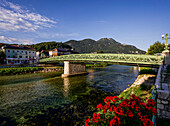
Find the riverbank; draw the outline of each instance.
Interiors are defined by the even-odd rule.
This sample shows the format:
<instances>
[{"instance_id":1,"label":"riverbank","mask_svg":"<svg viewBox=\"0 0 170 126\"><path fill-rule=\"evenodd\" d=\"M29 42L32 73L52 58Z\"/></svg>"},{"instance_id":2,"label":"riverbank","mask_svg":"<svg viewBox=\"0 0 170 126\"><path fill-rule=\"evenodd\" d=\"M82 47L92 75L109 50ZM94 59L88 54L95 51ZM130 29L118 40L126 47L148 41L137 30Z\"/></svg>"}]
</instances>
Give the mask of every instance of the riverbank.
<instances>
[{"instance_id":1,"label":"riverbank","mask_svg":"<svg viewBox=\"0 0 170 126\"><path fill-rule=\"evenodd\" d=\"M61 66L57 66L55 67L23 67L9 68L0 68L0 75L2 76L13 75L17 75L31 73L37 73L52 72L59 71L63 71L63 67Z\"/></svg>"},{"instance_id":2,"label":"riverbank","mask_svg":"<svg viewBox=\"0 0 170 126\"><path fill-rule=\"evenodd\" d=\"M152 97L152 90L154 87L156 76L157 75L145 74L141 74L143 75L138 75L137 79L135 81L131 86L130 84L130 87L126 89L121 93L120 93L119 97L123 97L127 99L130 98L131 95L134 94L137 96L141 96L139 97L144 98L148 97L150 100Z\"/></svg>"}]
</instances>

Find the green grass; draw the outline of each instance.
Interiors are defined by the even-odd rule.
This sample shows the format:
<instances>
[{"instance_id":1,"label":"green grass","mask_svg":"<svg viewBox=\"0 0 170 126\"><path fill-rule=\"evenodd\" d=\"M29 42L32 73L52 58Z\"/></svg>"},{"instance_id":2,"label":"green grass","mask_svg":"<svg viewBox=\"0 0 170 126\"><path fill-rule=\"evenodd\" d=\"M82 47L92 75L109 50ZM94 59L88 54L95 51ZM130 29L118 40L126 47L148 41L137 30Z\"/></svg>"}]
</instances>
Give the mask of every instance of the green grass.
<instances>
[{"instance_id":1,"label":"green grass","mask_svg":"<svg viewBox=\"0 0 170 126\"><path fill-rule=\"evenodd\" d=\"M143 84L139 85L138 85L134 87L131 87L127 90L122 92L119 96L120 97L124 97L125 99L129 99L132 94L133 91L133 95L134 93L137 97L138 96L142 98L146 98L147 96L150 100L152 97L152 88L153 90L154 86L147 86Z\"/></svg>"}]
</instances>

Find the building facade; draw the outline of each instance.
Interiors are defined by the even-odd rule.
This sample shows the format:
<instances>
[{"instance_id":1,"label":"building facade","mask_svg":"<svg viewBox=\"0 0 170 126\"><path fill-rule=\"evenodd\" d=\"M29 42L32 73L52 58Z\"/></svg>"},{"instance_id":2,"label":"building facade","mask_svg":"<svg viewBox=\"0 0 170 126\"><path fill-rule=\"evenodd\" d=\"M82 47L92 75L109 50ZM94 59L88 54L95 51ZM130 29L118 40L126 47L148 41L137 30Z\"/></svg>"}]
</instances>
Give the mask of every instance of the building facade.
<instances>
[{"instance_id":1,"label":"building facade","mask_svg":"<svg viewBox=\"0 0 170 126\"><path fill-rule=\"evenodd\" d=\"M51 57L63 55L76 54L77 54L79 53L73 50L67 49L54 48L56 49L54 49L50 51L49 52L49 57Z\"/></svg>"},{"instance_id":2,"label":"building facade","mask_svg":"<svg viewBox=\"0 0 170 126\"><path fill-rule=\"evenodd\" d=\"M8 45L6 46L2 46L2 50L5 52L6 58L6 64L33 64L36 60L36 50L30 47L21 45Z\"/></svg>"}]
</instances>

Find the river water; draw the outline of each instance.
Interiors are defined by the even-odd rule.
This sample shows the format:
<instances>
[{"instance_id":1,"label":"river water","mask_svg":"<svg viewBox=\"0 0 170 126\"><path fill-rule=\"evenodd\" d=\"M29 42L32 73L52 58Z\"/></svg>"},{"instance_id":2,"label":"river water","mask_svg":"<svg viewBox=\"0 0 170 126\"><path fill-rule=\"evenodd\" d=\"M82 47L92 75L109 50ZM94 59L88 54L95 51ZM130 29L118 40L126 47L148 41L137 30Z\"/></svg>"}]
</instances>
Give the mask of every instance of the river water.
<instances>
[{"instance_id":1,"label":"river water","mask_svg":"<svg viewBox=\"0 0 170 126\"><path fill-rule=\"evenodd\" d=\"M135 81L136 77L137 77L138 71L133 68L135 67L130 66L116 65L112 65L104 68L91 68L87 70L90 73L86 75L77 76L66 78L56 77L56 72L46 73L40 73L20 75L8 76L1 76L0 79L0 120L6 119L7 121L11 120L15 120L15 123L23 123L23 120L30 117L34 117L39 114L41 115L45 113L50 108L51 109L64 108L70 104L74 103L80 96L84 95L88 97L92 95L91 91L100 92L111 95L117 95ZM95 101L95 97L89 100ZM84 107L83 108L87 107L83 102ZM92 101L86 101L90 103ZM102 101L102 96L101 99Z\"/></svg>"}]
</instances>

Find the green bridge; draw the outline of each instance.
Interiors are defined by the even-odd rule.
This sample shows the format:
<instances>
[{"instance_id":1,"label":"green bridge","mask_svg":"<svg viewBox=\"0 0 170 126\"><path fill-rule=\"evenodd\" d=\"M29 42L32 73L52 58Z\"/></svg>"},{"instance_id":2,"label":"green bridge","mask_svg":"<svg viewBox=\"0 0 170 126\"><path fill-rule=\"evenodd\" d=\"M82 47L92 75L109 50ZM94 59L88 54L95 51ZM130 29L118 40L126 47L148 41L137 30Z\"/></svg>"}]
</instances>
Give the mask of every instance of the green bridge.
<instances>
[{"instance_id":1,"label":"green bridge","mask_svg":"<svg viewBox=\"0 0 170 126\"><path fill-rule=\"evenodd\" d=\"M50 58L42 59L41 58L40 63L54 63L63 61L78 62L82 62L86 63L91 62L99 62L116 63L122 64L137 65L159 65L161 64L163 60L163 56L148 55L144 55L128 54L69 54L71 55L66 55L58 56Z\"/></svg>"},{"instance_id":2,"label":"green bridge","mask_svg":"<svg viewBox=\"0 0 170 126\"><path fill-rule=\"evenodd\" d=\"M162 57L164 56L147 55L123 54L69 54L71 55L66 55L58 56L50 58L42 59L41 58L40 63L44 63L46 64L50 63L54 64L60 62L64 62L64 74L62 74L62 77L66 77L74 75L83 74L87 73L86 71L86 67L85 63L93 63L97 62L97 63L101 62L117 64L121 64L137 66L153 67L157 67L157 69L162 62L164 58Z\"/></svg>"}]
</instances>

